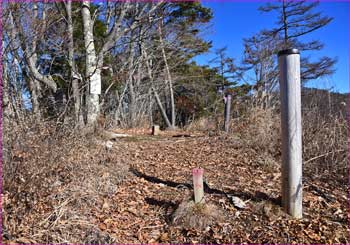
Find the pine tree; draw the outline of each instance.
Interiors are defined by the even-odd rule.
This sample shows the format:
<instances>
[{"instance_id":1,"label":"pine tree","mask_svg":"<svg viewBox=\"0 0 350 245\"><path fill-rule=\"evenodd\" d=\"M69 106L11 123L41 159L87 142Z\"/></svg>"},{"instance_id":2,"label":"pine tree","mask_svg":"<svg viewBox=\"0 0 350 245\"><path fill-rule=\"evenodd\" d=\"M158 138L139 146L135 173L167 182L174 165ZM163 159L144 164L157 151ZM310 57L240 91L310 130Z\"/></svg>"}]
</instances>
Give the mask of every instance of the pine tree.
<instances>
[{"instance_id":1,"label":"pine tree","mask_svg":"<svg viewBox=\"0 0 350 245\"><path fill-rule=\"evenodd\" d=\"M278 3L269 3L259 8L260 11L265 12L269 12L276 11L278 14L278 18L276 23L276 27L270 30L263 30L261 34L265 38L283 38L283 44L281 48L296 48L302 51L320 51L324 46L320 41L316 40L317 41L304 42L300 41L300 37L301 37L317 30L325 26L331 22L333 18L321 14L321 12L316 11L316 7L320 4L318 2L294 1L284 0ZM334 73L334 64L336 63L336 59L325 56L314 62L310 61L308 57L303 57L301 61L302 72L302 80L305 81L318 78L325 75L330 75Z\"/></svg>"}]
</instances>

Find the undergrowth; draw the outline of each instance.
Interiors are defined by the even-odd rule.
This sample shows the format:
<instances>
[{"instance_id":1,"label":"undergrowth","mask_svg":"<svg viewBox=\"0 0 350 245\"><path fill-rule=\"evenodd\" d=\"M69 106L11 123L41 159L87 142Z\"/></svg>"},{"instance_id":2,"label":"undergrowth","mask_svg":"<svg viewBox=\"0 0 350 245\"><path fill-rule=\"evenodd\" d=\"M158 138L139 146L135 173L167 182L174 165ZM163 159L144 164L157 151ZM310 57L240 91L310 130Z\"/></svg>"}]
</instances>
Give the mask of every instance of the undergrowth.
<instances>
[{"instance_id":1,"label":"undergrowth","mask_svg":"<svg viewBox=\"0 0 350 245\"><path fill-rule=\"evenodd\" d=\"M99 208L104 197L114 194L117 187L123 180L128 173L128 165L118 158L118 154L107 154L114 149L107 149L98 143L93 136L84 136L62 128L58 130L54 123L47 122L41 123L36 122L23 125L11 125L11 130L7 128L4 147L3 176L3 240L12 243L109 243L114 241L107 234L102 233L94 223L94 209Z\"/></svg>"}]
</instances>

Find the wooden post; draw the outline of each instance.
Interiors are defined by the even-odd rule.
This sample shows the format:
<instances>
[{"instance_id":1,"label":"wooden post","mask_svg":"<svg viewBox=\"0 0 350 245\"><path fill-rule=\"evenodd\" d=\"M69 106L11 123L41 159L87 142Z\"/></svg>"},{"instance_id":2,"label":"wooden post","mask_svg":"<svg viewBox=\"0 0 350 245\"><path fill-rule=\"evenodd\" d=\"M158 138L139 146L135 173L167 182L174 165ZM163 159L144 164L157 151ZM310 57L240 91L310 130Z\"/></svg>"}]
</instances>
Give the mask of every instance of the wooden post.
<instances>
[{"instance_id":1,"label":"wooden post","mask_svg":"<svg viewBox=\"0 0 350 245\"><path fill-rule=\"evenodd\" d=\"M160 130L159 125L155 125L153 126L152 127L152 135L156 136L159 135Z\"/></svg>"},{"instance_id":2,"label":"wooden post","mask_svg":"<svg viewBox=\"0 0 350 245\"><path fill-rule=\"evenodd\" d=\"M300 68L300 55L298 49L286 49L288 50L283 50L278 53L279 74L280 83L281 113L282 145L282 203L284 210L294 218L302 218L302 139L301 116L301 101Z\"/></svg>"},{"instance_id":3,"label":"wooden post","mask_svg":"<svg viewBox=\"0 0 350 245\"><path fill-rule=\"evenodd\" d=\"M226 94L224 99L225 103L224 118L224 128L225 132L229 132L230 122L230 117L231 105L231 101L232 97L229 93L227 96Z\"/></svg>"},{"instance_id":4,"label":"wooden post","mask_svg":"<svg viewBox=\"0 0 350 245\"><path fill-rule=\"evenodd\" d=\"M195 203L204 203L204 195L203 178L203 174L204 170L199 168L196 168L192 170L193 177L193 181L194 195Z\"/></svg>"}]
</instances>

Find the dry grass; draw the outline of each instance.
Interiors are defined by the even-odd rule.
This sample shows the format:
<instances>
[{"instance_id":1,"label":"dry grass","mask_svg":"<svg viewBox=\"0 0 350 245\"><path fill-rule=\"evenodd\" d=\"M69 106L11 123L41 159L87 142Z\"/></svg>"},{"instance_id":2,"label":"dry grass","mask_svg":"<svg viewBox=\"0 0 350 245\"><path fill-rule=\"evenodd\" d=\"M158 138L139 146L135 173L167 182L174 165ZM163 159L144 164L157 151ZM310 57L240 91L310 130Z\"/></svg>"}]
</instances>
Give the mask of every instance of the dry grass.
<instances>
[{"instance_id":1,"label":"dry grass","mask_svg":"<svg viewBox=\"0 0 350 245\"><path fill-rule=\"evenodd\" d=\"M303 147L303 157L305 170L315 176L325 176L331 174L336 174L339 181L344 184L348 183L347 161L346 153L347 151L349 126L346 120L346 116L342 110L335 110L324 113L323 105L315 104L310 105L305 102L302 109ZM237 147L242 147L251 148L260 153L259 163L267 168L274 169L279 164L281 153L281 134L280 115L278 111L269 108L263 109L256 107L249 107L242 116L231 120L230 134L227 137L231 137ZM220 120L202 118L188 125L188 130L208 131L207 132L220 130Z\"/></svg>"},{"instance_id":2,"label":"dry grass","mask_svg":"<svg viewBox=\"0 0 350 245\"><path fill-rule=\"evenodd\" d=\"M197 132L195 131L201 132L214 131L218 130L218 125L221 125L216 120L212 118L202 117L192 122L185 127L185 130L193 132Z\"/></svg>"},{"instance_id":3,"label":"dry grass","mask_svg":"<svg viewBox=\"0 0 350 245\"><path fill-rule=\"evenodd\" d=\"M275 155L278 153L281 140L280 139L280 116L270 109L253 108L243 116L232 121L231 128L232 134L237 135L243 140L246 147L250 147L262 152L266 152Z\"/></svg>"},{"instance_id":4,"label":"dry grass","mask_svg":"<svg viewBox=\"0 0 350 245\"><path fill-rule=\"evenodd\" d=\"M344 115L338 114L331 114L325 115L320 113L317 109L303 111L303 155L305 166L316 174L316 175L324 173L334 173L338 175L337 179L344 184L347 184L348 180L347 162L348 140L349 126Z\"/></svg>"},{"instance_id":5,"label":"dry grass","mask_svg":"<svg viewBox=\"0 0 350 245\"><path fill-rule=\"evenodd\" d=\"M101 223L96 210L114 209L121 203L108 201L115 193L118 186L128 174L128 165L122 157L121 145L116 144L109 150L93 136L83 136L49 122L39 123L28 117L27 123L20 125L5 125L3 137L4 142L3 155L3 193L2 197L3 219L3 242L8 243L109 243L116 242L107 232L100 230L97 224ZM346 186L348 178L346 154L349 128L344 116L338 113L324 115L317 107L303 111L303 153L305 178L311 178L314 184L318 183L316 179L321 177L321 183L332 184L336 182ZM279 114L273 110L252 108L241 117L232 121L230 134L214 138L219 144L223 138L235 148L253 149L257 156L254 160L266 170L276 171L276 165L280 165L280 125ZM213 204L197 205L190 201L183 201L173 215L173 224L187 229L206 230L208 226L214 225L225 218L219 208ZM200 131L218 131L221 125L219 120L209 119L202 119L192 124L186 129ZM265 205L260 208L263 215L273 222L281 210ZM184 156L188 159L187 148L176 157L176 163ZM158 154L158 147L153 161L162 161ZM169 165L169 171L174 174L174 164ZM173 151L166 157L174 157ZM242 156L242 161L248 160L246 156ZM196 161L198 161L198 150L196 150ZM147 156L145 163L149 160Z\"/></svg>"},{"instance_id":6,"label":"dry grass","mask_svg":"<svg viewBox=\"0 0 350 245\"><path fill-rule=\"evenodd\" d=\"M180 226L186 229L195 229L204 230L208 228L208 226L212 225L221 221L225 218L222 212L219 207L215 206L214 204L206 203L194 203L194 201L183 201L178 207L173 216L173 221L174 225Z\"/></svg>"},{"instance_id":7,"label":"dry grass","mask_svg":"<svg viewBox=\"0 0 350 245\"><path fill-rule=\"evenodd\" d=\"M114 241L107 234L102 233L95 224L94 210L102 208L104 199L114 194L118 185L128 173L128 165L118 158L118 154L109 154L106 148L96 143L95 138L72 134L68 136L68 132L62 129L57 132L51 123L37 123L13 127L11 131L17 131L16 137L8 133L7 155L3 163L3 241L7 243L109 243ZM118 149L112 149L108 151L115 151Z\"/></svg>"},{"instance_id":8,"label":"dry grass","mask_svg":"<svg viewBox=\"0 0 350 245\"><path fill-rule=\"evenodd\" d=\"M319 106L308 107L304 104L302 113L303 145L303 155L304 167L306 171L314 176L325 176L331 174L335 174L341 183L346 184L348 180L346 151L347 151L349 126L344 115L340 111L336 111L326 114L322 113L323 108ZM281 147L280 116L278 112L271 109L250 108L244 116L233 120L231 127L231 135L237 136L237 140L240 146L252 148L261 153L261 159L260 163L268 165L274 168L281 154Z\"/></svg>"}]
</instances>

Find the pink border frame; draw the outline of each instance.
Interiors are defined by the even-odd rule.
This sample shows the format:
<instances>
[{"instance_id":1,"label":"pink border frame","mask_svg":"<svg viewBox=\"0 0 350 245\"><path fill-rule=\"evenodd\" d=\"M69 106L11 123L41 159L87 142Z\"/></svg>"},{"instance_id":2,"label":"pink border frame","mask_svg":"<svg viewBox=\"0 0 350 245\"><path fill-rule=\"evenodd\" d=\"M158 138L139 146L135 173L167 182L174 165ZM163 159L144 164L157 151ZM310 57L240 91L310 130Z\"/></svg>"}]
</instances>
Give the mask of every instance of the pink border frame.
<instances>
[{"instance_id":1,"label":"pink border frame","mask_svg":"<svg viewBox=\"0 0 350 245\"><path fill-rule=\"evenodd\" d=\"M0 240L0 244L2 244L2 184L2 158L3 150L2 143L3 145L2 138L2 125L3 121L2 120L3 116L2 109L2 76L3 72L2 61L2 57L3 51L2 42L0 42L0 69L1 73L0 82L0 98L1 96L0 105L0 143L1 147L0 152L1 161L0 166L0 195L1 193L0 202L0 219L1 217L0 226L0 234L1 232ZM266 0L247 0L243 1L235 0L204 0L203 2L218 2L216 3L223 2L271 2ZM348 172L350 176L350 128L348 130L348 153L347 157L348 163ZM347 112L347 120L350 124L350 92L348 97ZM0 33L2 38L2 1L0 4ZM32 1L40 2L40 0L9 0L5 2L34 2ZM326 0L322 2L350 2L350 0ZM349 187L348 196L348 212L350 209L350 189ZM135 2L139 1L140 2L149 2L149 0L130 0ZM349 13L348 17L348 21L350 24L350 3L348 9ZM48 0L48 2L59 2L65 0ZM350 90L350 69L349 71L348 77L349 85L349 92ZM348 55L348 63L350 67L350 49ZM186 0L177 0L173 0L173 2L185 2ZM75 2L79 2L82 0L71 0ZM350 39L350 32L348 31L349 41ZM348 182L350 187L350 177L349 177ZM199 1L197 0L188 0L186 1ZM318 0L307 0L311 2ZM114 1L124 1L122 0L111 0ZM103 2L103 0L100 1Z\"/></svg>"}]
</instances>

